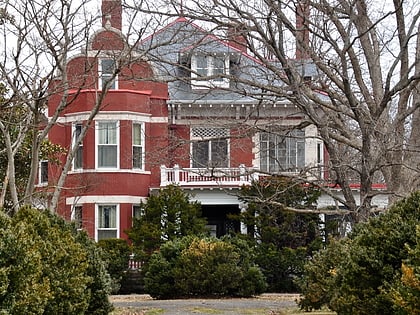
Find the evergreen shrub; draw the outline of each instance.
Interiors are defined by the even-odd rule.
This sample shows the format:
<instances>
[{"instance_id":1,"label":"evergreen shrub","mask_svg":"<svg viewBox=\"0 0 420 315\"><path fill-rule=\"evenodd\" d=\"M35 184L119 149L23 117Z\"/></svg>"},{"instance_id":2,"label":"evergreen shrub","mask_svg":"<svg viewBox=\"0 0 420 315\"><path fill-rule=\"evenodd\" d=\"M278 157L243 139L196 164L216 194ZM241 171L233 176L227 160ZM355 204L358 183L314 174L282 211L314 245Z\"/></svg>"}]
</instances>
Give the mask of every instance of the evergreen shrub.
<instances>
[{"instance_id":1,"label":"evergreen shrub","mask_svg":"<svg viewBox=\"0 0 420 315\"><path fill-rule=\"evenodd\" d=\"M23 208L12 218L0 211L0 313L7 314L107 314L112 310L112 305L108 299L110 281L103 263L100 258L98 249L94 243L85 233L77 231L73 225L67 223L56 215L29 208Z\"/></svg>"},{"instance_id":2,"label":"evergreen shrub","mask_svg":"<svg viewBox=\"0 0 420 315\"><path fill-rule=\"evenodd\" d=\"M155 298L170 298L196 296L249 296L261 293L265 290L266 284L262 273L257 266L253 264L252 250L244 240L226 238L222 239L188 236L177 240L167 242L161 246L159 251L151 256L145 276L145 291Z\"/></svg>"},{"instance_id":3,"label":"evergreen shrub","mask_svg":"<svg viewBox=\"0 0 420 315\"><path fill-rule=\"evenodd\" d=\"M107 266L107 271L111 277L112 285L112 294L117 294L121 287L121 283L126 279L128 266L131 253L131 249L126 240L122 239L104 239L97 242L97 244L102 251L102 260L106 262Z\"/></svg>"},{"instance_id":4,"label":"evergreen shrub","mask_svg":"<svg viewBox=\"0 0 420 315\"><path fill-rule=\"evenodd\" d=\"M324 305L335 311L340 315L377 314L385 315L390 314L413 314L404 308L410 309L403 299L410 297L410 289L419 294L419 286L412 282L418 281L418 268L415 251L409 249L417 246L416 229L420 224L420 191L395 204L385 214L372 218L368 222L357 225L348 238L335 242L331 242L327 248L316 255L306 265L302 284L303 298L300 302L301 307L305 309L317 309ZM405 270L404 263L411 268ZM395 295L396 289L400 293Z\"/></svg>"}]
</instances>

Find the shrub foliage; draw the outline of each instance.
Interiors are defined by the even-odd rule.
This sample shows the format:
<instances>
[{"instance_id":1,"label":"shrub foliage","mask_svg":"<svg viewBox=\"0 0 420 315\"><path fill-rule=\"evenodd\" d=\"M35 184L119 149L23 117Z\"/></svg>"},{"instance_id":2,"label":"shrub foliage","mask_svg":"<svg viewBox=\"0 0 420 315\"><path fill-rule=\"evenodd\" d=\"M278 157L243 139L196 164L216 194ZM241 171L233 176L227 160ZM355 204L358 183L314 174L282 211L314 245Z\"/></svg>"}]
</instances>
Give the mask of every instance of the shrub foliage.
<instances>
[{"instance_id":1,"label":"shrub foliage","mask_svg":"<svg viewBox=\"0 0 420 315\"><path fill-rule=\"evenodd\" d=\"M113 307L108 300L109 288L109 278L105 270L105 266L100 259L96 245L83 233L77 232L75 228L60 218L47 212L41 212L34 209L22 208L12 219L0 211L0 309L2 313L9 314L108 314Z\"/></svg>"},{"instance_id":2,"label":"shrub foliage","mask_svg":"<svg viewBox=\"0 0 420 315\"><path fill-rule=\"evenodd\" d=\"M199 203L195 202L190 202L190 196L177 186L171 185L160 190L158 194L149 196L147 203L141 203L141 216L134 218L133 227L126 232L133 243L133 248L137 258L140 260L147 262L151 254L161 246L164 242L174 240L177 238L189 235L199 235L206 232L206 220L201 217L201 207Z\"/></svg>"},{"instance_id":3,"label":"shrub foliage","mask_svg":"<svg viewBox=\"0 0 420 315\"><path fill-rule=\"evenodd\" d=\"M322 244L319 226L319 216L315 214L305 214L288 211L288 207L299 209L313 209L320 192L311 186L304 186L300 183L294 182L292 179L280 176L272 176L254 182L249 186L243 186L240 193L240 199L248 204L246 210L237 217L247 225L249 233L249 241L253 243L256 249L256 262L261 268L267 280L269 292L296 292L299 290L294 281L302 275L304 263L307 257L311 255L313 251L319 249Z\"/></svg>"},{"instance_id":4,"label":"shrub foliage","mask_svg":"<svg viewBox=\"0 0 420 315\"><path fill-rule=\"evenodd\" d=\"M154 253L151 257L145 277L145 291L156 298L168 298L192 296L247 296L262 293L265 288L264 278L258 267L253 264L252 251L244 240L234 239L199 238L190 236L168 242L162 245L159 251Z\"/></svg>"},{"instance_id":5,"label":"shrub foliage","mask_svg":"<svg viewBox=\"0 0 420 315\"><path fill-rule=\"evenodd\" d=\"M420 191L394 205L383 215L373 218L366 223L358 225L348 238L337 242L333 242L325 249L308 262L305 268L305 275L302 282L303 298L300 303L301 307L307 309L317 309L325 305L340 314L348 315L367 314L414 314L407 310L410 306L405 309L404 299L409 295L409 291L413 290L419 295L418 287L414 284L418 273L418 266L405 269L403 262L417 261L411 255L416 255L408 249L416 246L416 228L420 223ZM395 294L396 287L399 294ZM396 303L397 299L402 303ZM413 280L408 280L408 276Z\"/></svg>"},{"instance_id":6,"label":"shrub foliage","mask_svg":"<svg viewBox=\"0 0 420 315\"><path fill-rule=\"evenodd\" d=\"M126 240L122 239L105 239L98 241L97 245L101 248L102 252L102 260L106 262L107 266L107 271L111 277L112 283L112 293L115 294L120 290L121 284L125 279L127 275L127 270L131 253L131 249Z\"/></svg>"}]
</instances>

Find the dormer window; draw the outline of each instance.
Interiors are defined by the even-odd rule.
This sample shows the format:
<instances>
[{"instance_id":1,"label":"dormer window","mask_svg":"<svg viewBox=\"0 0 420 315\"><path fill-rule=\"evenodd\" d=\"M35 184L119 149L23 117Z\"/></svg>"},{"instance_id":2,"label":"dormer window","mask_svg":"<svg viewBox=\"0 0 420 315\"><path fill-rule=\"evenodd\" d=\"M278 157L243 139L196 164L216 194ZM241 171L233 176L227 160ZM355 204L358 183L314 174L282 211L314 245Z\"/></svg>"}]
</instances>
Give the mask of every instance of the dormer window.
<instances>
[{"instance_id":1,"label":"dormer window","mask_svg":"<svg viewBox=\"0 0 420 315\"><path fill-rule=\"evenodd\" d=\"M114 77L115 70L116 68L116 64L114 59L101 59L99 63L99 86L103 91L105 88L106 84L109 84L109 89L117 89L118 85L117 76Z\"/></svg>"},{"instance_id":2,"label":"dormer window","mask_svg":"<svg viewBox=\"0 0 420 315\"><path fill-rule=\"evenodd\" d=\"M229 73L229 55L221 54L207 55L209 54L193 54L191 60L191 67L192 87L195 89L203 89L213 87L221 87L225 88L229 87L229 81L226 77Z\"/></svg>"}]
</instances>

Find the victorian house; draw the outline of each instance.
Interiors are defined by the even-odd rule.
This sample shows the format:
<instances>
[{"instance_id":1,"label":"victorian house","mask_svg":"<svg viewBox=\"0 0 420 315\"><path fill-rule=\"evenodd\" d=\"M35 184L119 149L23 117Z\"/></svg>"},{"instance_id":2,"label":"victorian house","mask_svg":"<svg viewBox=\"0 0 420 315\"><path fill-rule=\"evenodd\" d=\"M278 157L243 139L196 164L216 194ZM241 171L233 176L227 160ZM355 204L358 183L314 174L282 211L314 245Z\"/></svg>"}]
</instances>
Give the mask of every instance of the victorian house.
<instances>
[{"instance_id":1,"label":"victorian house","mask_svg":"<svg viewBox=\"0 0 420 315\"><path fill-rule=\"evenodd\" d=\"M136 47L128 47L122 32L122 8L119 0L102 0L103 26L90 39L86 51L72 58L67 65L67 73L72 86L68 98L68 104L48 136L51 141L69 149L76 143L77 149L61 197L58 212L66 218L74 220L97 240L108 238L126 238L125 230L131 226L133 216L138 215L140 201L146 202L149 195L170 184L177 184L201 203L203 214L213 235L220 236L232 231L245 231L246 227L229 219L229 214L239 213L244 206L237 197L238 188L265 174L280 173L294 173L323 164L327 157L314 125L300 126L303 116L295 106L286 100L264 94L263 88L245 82L261 82L261 87L267 84L282 85L278 79L272 78L262 65L247 52L246 39L240 28L233 26L227 29L228 39L222 39L209 33L182 16L142 40ZM55 183L60 173L60 167L49 165L48 182ZM316 75L315 67L303 64L303 75L309 80ZM49 104L50 116L59 105L60 94L51 97ZM81 133L87 133L82 141L78 141ZM318 172L315 176L325 176Z\"/></svg>"}]
</instances>

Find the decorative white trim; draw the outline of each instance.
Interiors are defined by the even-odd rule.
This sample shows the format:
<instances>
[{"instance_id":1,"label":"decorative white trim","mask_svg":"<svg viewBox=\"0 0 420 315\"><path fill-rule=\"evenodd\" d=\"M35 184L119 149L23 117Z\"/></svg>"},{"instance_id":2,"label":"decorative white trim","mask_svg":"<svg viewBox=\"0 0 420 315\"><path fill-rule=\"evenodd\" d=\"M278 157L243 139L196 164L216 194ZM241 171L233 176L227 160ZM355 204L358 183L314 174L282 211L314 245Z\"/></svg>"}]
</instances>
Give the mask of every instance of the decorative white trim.
<instances>
[{"instance_id":1,"label":"decorative white trim","mask_svg":"<svg viewBox=\"0 0 420 315\"><path fill-rule=\"evenodd\" d=\"M151 114L142 113L111 111L106 112L100 112L95 116L95 120L126 120L135 122L154 123L168 123L168 116L160 117L151 117ZM68 114L64 117L60 117L57 119L57 123L64 123L62 124L69 123L78 122L88 120L89 116L90 116L90 112L80 112L72 114Z\"/></svg>"},{"instance_id":2,"label":"decorative white trim","mask_svg":"<svg viewBox=\"0 0 420 315\"><path fill-rule=\"evenodd\" d=\"M66 205L71 205L96 204L99 200L101 204L139 204L143 201L144 203L147 199L147 197L134 196L124 195L108 196L110 195L91 195L89 196L70 197L66 198Z\"/></svg>"},{"instance_id":3,"label":"decorative white trim","mask_svg":"<svg viewBox=\"0 0 420 315\"><path fill-rule=\"evenodd\" d=\"M90 173L99 173L97 174L106 173L110 173L129 174L138 174L151 175L151 173L152 172L139 169L78 169L80 170L75 170L69 171L69 175L73 174Z\"/></svg>"}]
</instances>

